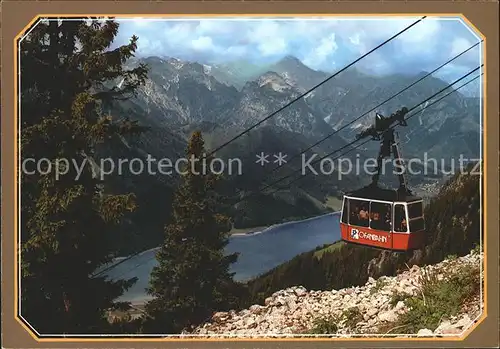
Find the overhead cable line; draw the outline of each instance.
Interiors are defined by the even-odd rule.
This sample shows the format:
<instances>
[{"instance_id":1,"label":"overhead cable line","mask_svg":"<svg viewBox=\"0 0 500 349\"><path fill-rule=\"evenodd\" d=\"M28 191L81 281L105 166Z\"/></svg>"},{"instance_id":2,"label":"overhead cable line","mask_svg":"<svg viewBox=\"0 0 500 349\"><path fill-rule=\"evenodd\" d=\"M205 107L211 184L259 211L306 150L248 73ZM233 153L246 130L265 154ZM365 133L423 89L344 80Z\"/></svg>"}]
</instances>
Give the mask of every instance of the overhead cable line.
<instances>
[{"instance_id":1,"label":"overhead cable line","mask_svg":"<svg viewBox=\"0 0 500 349\"><path fill-rule=\"evenodd\" d=\"M427 105L426 108L428 108L444 99L445 98L479 78L479 77L483 75L483 73L482 73L477 76L459 86L436 100ZM341 155L342 156L350 152L371 141L371 139L369 139L364 142L353 148L347 151ZM300 180L307 176L307 174L297 178L286 184L288 186L295 182ZM404 119L406 121L412 117L419 114L420 110L408 116ZM277 189L268 194L271 195L280 190L282 188ZM341 157L340 156L339 156L332 160L336 160ZM398 125L394 125L389 128L396 128L394 127ZM418 104L420 105L424 103L426 103L425 102ZM333 154L334 153L330 153L329 155Z\"/></svg>"},{"instance_id":2,"label":"overhead cable line","mask_svg":"<svg viewBox=\"0 0 500 349\"><path fill-rule=\"evenodd\" d=\"M361 143L346 151L332 159L332 161L334 161L351 152L359 148L364 145L370 141L372 140L368 139ZM283 188L276 188L278 189L271 191L273 192L268 193L268 195L271 195L278 191L282 189ZM285 185L288 186L293 183L297 181L297 179L293 180ZM338 150L325 155L327 156L331 155L337 152ZM297 178L303 178L307 176L307 174L305 174ZM357 139L356 141L350 143L354 143L358 141ZM313 165L317 162L310 164ZM320 161L324 158L322 158L318 161Z\"/></svg>"},{"instance_id":3,"label":"overhead cable line","mask_svg":"<svg viewBox=\"0 0 500 349\"><path fill-rule=\"evenodd\" d=\"M482 73L465 83L454 89L428 105L427 108L439 102L450 95L456 92L463 87L467 85L483 75ZM363 145L371 141L371 139L367 139L359 144L343 153L334 159L335 160L348 153L352 151L357 149ZM120 274L120 277L125 275L130 272L147 263L153 259L149 258L145 262L139 263L134 266L124 273ZM287 184L287 186L306 177L308 175L303 175L293 180ZM472 71L449 85L448 88L466 77L472 73ZM410 109L412 110L416 109L420 105L424 104L430 99L434 97L434 95L414 107ZM111 267L112 268L117 265L122 263L127 260L129 260L135 256L131 255L124 260ZM418 111L405 118L405 121L418 114ZM283 188L277 188L268 195L271 195ZM327 154L325 157L337 152L338 150ZM350 143L355 143L361 139L358 139ZM480 67L476 68L473 72L479 69L482 65ZM394 125L390 127L393 128L398 125ZM321 161L324 157L323 158L317 161Z\"/></svg>"},{"instance_id":4,"label":"overhead cable line","mask_svg":"<svg viewBox=\"0 0 500 349\"><path fill-rule=\"evenodd\" d=\"M485 65L481 63L481 65L448 85L444 88L424 100L408 110L408 113L412 111L441 93L469 76ZM256 195L263 192L273 186L291 177L300 170L294 172L275 181L257 192L252 193L242 198L233 205L235 205ZM120 261L105 268L91 277L98 277L102 275L106 272L127 261L140 254L145 251L140 251L129 256ZM311 167L327 157L348 147L359 141L361 139L357 139L336 150L331 152L312 163L311 162ZM429 104L427 108L460 89L483 74L480 75L443 96ZM371 140L366 140L355 147L348 150L338 157L336 159L356 149L365 144ZM289 185L307 176L308 175L303 175L288 183L287 185ZM280 188L273 191L268 194L272 194L282 189ZM408 119L412 116L419 113L414 113L408 117Z\"/></svg>"},{"instance_id":5,"label":"overhead cable line","mask_svg":"<svg viewBox=\"0 0 500 349\"><path fill-rule=\"evenodd\" d=\"M423 101L409 109L407 112L408 113L414 110L420 106L420 105L424 104L441 93L469 76L481 68L485 64L481 64L481 65L474 69L469 72L432 95ZM257 193L263 192L264 191L278 183L279 183L288 178L289 178L302 169L298 169L291 173L274 181L270 184L259 190ZM311 164L311 166L315 164L329 156L352 145L360 139L356 139L336 150L325 155ZM236 204L255 194L249 194L251 195L245 196L235 203Z\"/></svg>"},{"instance_id":6,"label":"overhead cable line","mask_svg":"<svg viewBox=\"0 0 500 349\"><path fill-rule=\"evenodd\" d=\"M409 85L377 105L336 130L335 130L313 144L304 149L292 156L290 158L287 162L280 164L272 169L268 174L271 175L278 170L285 166L291 168L290 162L297 158L301 155L307 152L348 127L354 123L382 106L400 95L416 85L436 72L473 49L479 45L483 40L481 40L475 44L443 63L430 72L413 82Z\"/></svg>"},{"instance_id":7,"label":"overhead cable line","mask_svg":"<svg viewBox=\"0 0 500 349\"><path fill-rule=\"evenodd\" d=\"M316 146L322 143L334 135L338 133L375 110L390 101L417 84L433 74L437 71L460 57L474 48L479 45L483 41L480 41L470 47L447 61L436 68L422 77L412 83L402 90L393 95L385 100L366 112L357 117L351 121L323 138L300 152L292 156L288 161L288 163L281 164L270 171L270 174L274 173L277 170L290 162L294 159L310 150Z\"/></svg>"},{"instance_id":8,"label":"overhead cable line","mask_svg":"<svg viewBox=\"0 0 500 349\"><path fill-rule=\"evenodd\" d=\"M289 106L310 93L314 90L333 78L376 50L417 24L427 17L425 16L420 19L393 36L342 69L325 80L315 86L265 118L215 149L208 155L211 155L250 131L264 122ZM385 101L373 109L373 110L405 91L436 71L478 45L479 43L476 44L440 66L430 73L415 82L389 99ZM142 253L144 251L139 251L125 258L121 261L105 268L92 276L93 277L97 277L121 264ZM261 192L290 177L295 173L290 174L290 175L283 177L262 189ZM348 147L359 140L356 140L334 151L319 159L318 162L330 155ZM438 94L449 87L472 73L471 72L453 83L444 89L437 93ZM310 149L323 141L332 135L329 136L308 148L304 152ZM236 204L254 195L253 194L244 197L239 201ZM365 142L346 152L346 153L356 149L367 142ZM419 106L435 96L436 94L427 99L427 100L419 104ZM297 153L294 157L301 155ZM409 110L412 110L418 106L416 106ZM480 68L479 66L474 71ZM367 115L370 111L364 114ZM344 125L344 128L349 125ZM298 178L303 178L303 176Z\"/></svg>"},{"instance_id":9,"label":"overhead cable line","mask_svg":"<svg viewBox=\"0 0 500 349\"><path fill-rule=\"evenodd\" d=\"M207 155L210 156L228 145L276 115L294 103L303 98L319 87L323 85L361 60L407 31L425 19L428 16L424 16L386 40L358 58L343 68L297 97L252 126L246 129L221 145L217 147ZM142 252L136 252L118 263L105 268L92 276L93 277L97 277L121 263L125 262L128 259L140 254Z\"/></svg>"},{"instance_id":10,"label":"overhead cable line","mask_svg":"<svg viewBox=\"0 0 500 349\"><path fill-rule=\"evenodd\" d=\"M385 45L411 28L416 25L428 16L424 16L380 44L335 73L316 85L292 100L286 104L270 114L255 124L241 132L229 140L218 146L207 155L210 156L228 145L260 125L288 107L299 100L303 98L319 87L323 85L361 60L372 53Z\"/></svg>"},{"instance_id":11,"label":"overhead cable line","mask_svg":"<svg viewBox=\"0 0 500 349\"><path fill-rule=\"evenodd\" d=\"M134 253L124 258L118 262L111 264L104 268L98 271L91 275L90 274L90 278L97 278L102 276L107 272L112 269L113 269L131 259L136 256L146 251L142 250Z\"/></svg>"}]
</instances>

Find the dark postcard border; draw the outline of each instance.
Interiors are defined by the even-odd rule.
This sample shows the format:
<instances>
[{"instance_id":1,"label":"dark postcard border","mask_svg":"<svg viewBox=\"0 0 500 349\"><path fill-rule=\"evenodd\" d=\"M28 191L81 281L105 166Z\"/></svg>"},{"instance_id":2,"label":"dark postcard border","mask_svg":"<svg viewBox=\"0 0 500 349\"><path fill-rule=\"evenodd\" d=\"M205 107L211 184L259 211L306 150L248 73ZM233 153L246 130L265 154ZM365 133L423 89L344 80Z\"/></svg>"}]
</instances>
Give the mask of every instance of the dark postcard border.
<instances>
[{"instance_id":1,"label":"dark postcard border","mask_svg":"<svg viewBox=\"0 0 500 349\"><path fill-rule=\"evenodd\" d=\"M498 218L498 149L499 111L498 98L499 92L498 41L499 23L498 3L493 1L480 2L436 1L410 1L406 2L388 1L289 1L175 1L155 2L123 1L119 3L110 1L3 1L1 26L2 30L2 95L1 104L3 117L1 121L2 139L2 292L3 348L64 348L68 347L123 348L151 348L159 346L163 348L300 348L363 347L492 347L498 345L498 247L499 240ZM487 188L483 193L487 234L486 242L487 250L486 268L487 276L487 317L463 341L451 340L391 340L381 339L368 341L363 339L341 340L297 340L293 341L239 340L180 341L158 339L154 341L137 338L126 341L103 340L81 341L77 339L65 339L36 341L15 319L14 294L15 290L14 273L14 253L15 179L14 167L15 157L14 86L14 38L37 15L91 14L169 14L291 14L355 14L384 13L424 15L439 14L463 14L486 38L486 80L487 88L485 138L487 167L484 171Z\"/></svg>"}]
</instances>

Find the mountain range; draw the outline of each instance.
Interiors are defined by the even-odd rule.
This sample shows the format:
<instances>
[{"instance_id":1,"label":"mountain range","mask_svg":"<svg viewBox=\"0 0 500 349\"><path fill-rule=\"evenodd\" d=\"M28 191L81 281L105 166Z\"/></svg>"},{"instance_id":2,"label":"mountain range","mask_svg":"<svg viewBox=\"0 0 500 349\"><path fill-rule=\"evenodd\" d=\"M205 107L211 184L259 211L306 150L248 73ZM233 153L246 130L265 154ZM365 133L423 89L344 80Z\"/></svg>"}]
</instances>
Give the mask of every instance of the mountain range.
<instances>
[{"instance_id":1,"label":"mountain range","mask_svg":"<svg viewBox=\"0 0 500 349\"><path fill-rule=\"evenodd\" d=\"M128 63L145 62L150 68L149 80L134 102L141 109L141 118L154 125L168 126L173 129L190 131L194 128L201 128L208 134L216 134L221 141L254 124L328 78L331 74L311 69L295 57L288 56L269 66L258 66L242 61L223 65L210 66L195 62L186 62L173 58L148 57ZM343 126L355 118L365 113L423 76L427 72L417 72L413 75L369 76L350 67L273 117L263 124L302 135L308 138L318 138ZM411 119L409 127L400 131L405 153L415 155L425 151L436 152L436 156L442 155L443 144L438 144L437 140L442 139L447 143L453 138L453 154L478 155L479 145L479 98L469 97L457 92L427 109L423 106L417 109L417 115ZM372 124L375 111L387 115L404 106L410 108L449 85L446 81L430 76L345 129L338 137L332 137L331 146L337 146L353 139L356 133Z\"/></svg>"},{"instance_id":2,"label":"mountain range","mask_svg":"<svg viewBox=\"0 0 500 349\"><path fill-rule=\"evenodd\" d=\"M149 154L156 158L174 158L183 156L186 143L192 131L201 129L208 151L224 144L255 124L260 125L218 151L215 156L222 158L239 158L243 163L243 175L226 177L221 191L229 197L240 197L263 188L277 178L289 175L300 169L300 156L273 172L273 166L264 168L255 164L257 153L286 154L289 159L342 127L343 129L306 153L307 157L313 154L326 155L355 139L357 133L372 125L376 111L386 116L404 106L410 108L448 86L447 82L432 76L428 77L400 95L348 126L349 122L370 110L427 73L418 71L413 75L370 76L353 68L347 69L303 97L299 97L329 77L330 73L313 70L294 57L288 56L268 66L259 66L243 61L220 65L209 65L166 57L150 57L130 60L127 65L131 67L143 62L149 66L148 80L134 98L112 106L115 115L127 115L147 127L148 131L134 139L127 139L113 146L112 153L132 153L144 157ZM461 154L467 158L480 158L480 100L457 92L428 108L424 105L415 110L419 112L408 121L408 127L398 129L400 147L404 157L429 158L443 159L445 168L452 166L451 159L457 159ZM291 210L297 217L324 213L326 199L368 183L369 175L344 175L340 181L336 175L307 177L288 188L286 184L298 174L281 183L282 189L272 195L261 194L237 204L228 204L228 212L243 226L272 224L289 217ZM118 185L138 191L167 197L164 202L168 205L177 178L124 176ZM376 156L379 146L377 142L370 142L358 150L359 154L351 153L344 156L353 160ZM419 188L428 184L429 179L439 180L444 176L438 173L410 177L409 184ZM263 216L261 211L253 217L249 217L250 206L274 207ZM295 102L264 122L260 121L295 100ZM143 214L149 218L149 204L145 204ZM394 179L388 179L386 183L392 184ZM143 194L146 201L149 194Z\"/></svg>"}]
</instances>

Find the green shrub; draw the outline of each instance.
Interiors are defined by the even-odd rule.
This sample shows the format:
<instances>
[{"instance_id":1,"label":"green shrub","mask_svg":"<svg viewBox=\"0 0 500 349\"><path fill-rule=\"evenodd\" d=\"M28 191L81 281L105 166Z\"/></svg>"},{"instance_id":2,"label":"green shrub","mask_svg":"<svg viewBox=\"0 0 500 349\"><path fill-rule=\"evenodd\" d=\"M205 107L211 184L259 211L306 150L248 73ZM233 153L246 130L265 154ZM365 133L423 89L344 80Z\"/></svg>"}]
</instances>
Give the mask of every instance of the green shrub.
<instances>
[{"instance_id":1,"label":"green shrub","mask_svg":"<svg viewBox=\"0 0 500 349\"><path fill-rule=\"evenodd\" d=\"M391 306L396 306L399 301L406 301L410 296L407 294L401 293L396 291L392 293L390 301Z\"/></svg>"},{"instance_id":2,"label":"green shrub","mask_svg":"<svg viewBox=\"0 0 500 349\"><path fill-rule=\"evenodd\" d=\"M474 252L472 253L479 254L482 252L481 249L481 245L476 243L474 243L474 246L472 251Z\"/></svg>"},{"instance_id":3,"label":"green shrub","mask_svg":"<svg viewBox=\"0 0 500 349\"><path fill-rule=\"evenodd\" d=\"M347 309L343 312L342 316L345 321L345 325L349 328L351 329L355 328L355 327L357 323L362 321L363 317L360 311L357 307L353 307L348 309Z\"/></svg>"},{"instance_id":4,"label":"green shrub","mask_svg":"<svg viewBox=\"0 0 500 349\"><path fill-rule=\"evenodd\" d=\"M376 282L376 283L370 290L370 294L372 294L372 295L376 293L386 286L388 284L387 281L381 278L379 278Z\"/></svg>"},{"instance_id":5,"label":"green shrub","mask_svg":"<svg viewBox=\"0 0 500 349\"><path fill-rule=\"evenodd\" d=\"M475 247L475 251L480 252L479 242L481 238L480 224L481 218L480 211L479 176L468 176L457 174L444 185L437 196L425 207L426 228L428 241L426 247L420 250L404 253L392 253L350 244L339 244L341 248L323 247L302 254L247 282L250 298L244 300L245 307L262 302L275 291L300 284L307 289L329 290L365 285L369 277L392 276L405 269L407 265L432 265L442 261L447 256L465 256ZM370 292L374 293L384 286L380 284L373 286ZM463 220L471 223L466 225L460 224Z\"/></svg>"},{"instance_id":6,"label":"green shrub","mask_svg":"<svg viewBox=\"0 0 500 349\"><path fill-rule=\"evenodd\" d=\"M337 317L333 316L328 316L330 317L322 318L318 318L314 320L313 327L310 331L307 331L308 333L313 334L335 334L338 330L338 324L339 320Z\"/></svg>"},{"instance_id":7,"label":"green shrub","mask_svg":"<svg viewBox=\"0 0 500 349\"><path fill-rule=\"evenodd\" d=\"M419 295L408 298L405 302L410 310L406 313L400 316L396 323L386 325L386 328L398 328L397 333L409 333L413 334L424 328L435 330L441 321L458 313L462 306L478 294L480 287L480 279L479 268L473 268L464 266L447 278L440 281L435 273L424 274Z\"/></svg>"}]
</instances>

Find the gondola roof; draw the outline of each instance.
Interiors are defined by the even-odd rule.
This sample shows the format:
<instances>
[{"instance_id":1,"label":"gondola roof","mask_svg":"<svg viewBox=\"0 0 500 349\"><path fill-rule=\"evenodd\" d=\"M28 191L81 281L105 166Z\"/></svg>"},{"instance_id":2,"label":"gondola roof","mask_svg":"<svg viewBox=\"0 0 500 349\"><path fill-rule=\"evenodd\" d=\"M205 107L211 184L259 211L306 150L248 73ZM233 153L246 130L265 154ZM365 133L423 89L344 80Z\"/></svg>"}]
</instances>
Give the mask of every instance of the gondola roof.
<instances>
[{"instance_id":1,"label":"gondola roof","mask_svg":"<svg viewBox=\"0 0 500 349\"><path fill-rule=\"evenodd\" d=\"M398 190L384 189L377 186L372 186L370 185L352 192L345 194L348 196L361 198L369 200L395 201L406 202L411 202L421 200L421 198L413 195L412 193L407 190Z\"/></svg>"}]
</instances>

